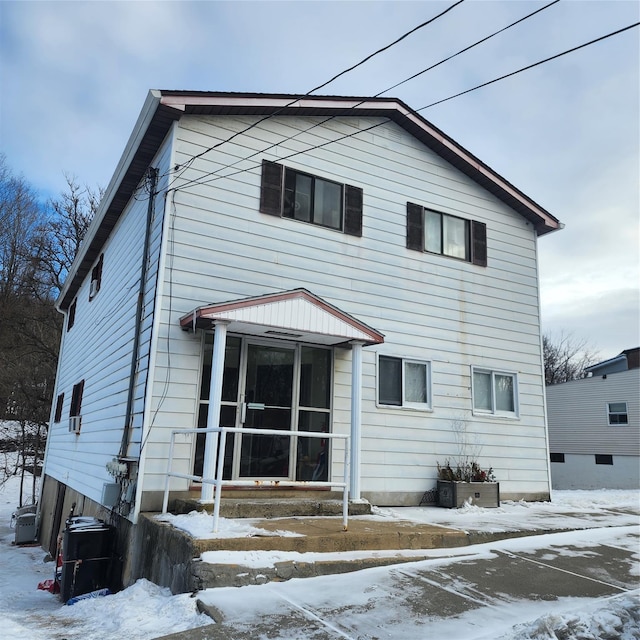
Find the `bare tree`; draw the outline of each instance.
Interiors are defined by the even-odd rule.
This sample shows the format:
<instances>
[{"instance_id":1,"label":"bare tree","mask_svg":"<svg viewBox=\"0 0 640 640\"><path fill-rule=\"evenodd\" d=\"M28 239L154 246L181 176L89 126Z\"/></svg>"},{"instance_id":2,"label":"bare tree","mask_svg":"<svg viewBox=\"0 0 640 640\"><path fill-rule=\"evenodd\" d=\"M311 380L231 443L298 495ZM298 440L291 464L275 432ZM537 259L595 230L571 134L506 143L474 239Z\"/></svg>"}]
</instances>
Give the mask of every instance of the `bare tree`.
<instances>
[{"instance_id":1,"label":"bare tree","mask_svg":"<svg viewBox=\"0 0 640 640\"><path fill-rule=\"evenodd\" d=\"M577 339L571 334L561 332L558 337L547 334L543 334L543 352L545 376L545 382L546 386L586 377L585 369L598 361L598 352L591 347L586 340Z\"/></svg>"},{"instance_id":2,"label":"bare tree","mask_svg":"<svg viewBox=\"0 0 640 640\"><path fill-rule=\"evenodd\" d=\"M102 187L94 190L87 186L81 187L74 176L66 174L67 190L61 194L59 198L50 200L51 215L46 226L41 230L43 239L40 258L41 270L42 275L47 277L48 283L57 293L61 290L69 270L76 256L104 193Z\"/></svg>"},{"instance_id":3,"label":"bare tree","mask_svg":"<svg viewBox=\"0 0 640 640\"><path fill-rule=\"evenodd\" d=\"M15 176L6 164L4 156L0 156L0 420L7 421L0 424L0 451L9 452L16 463L0 465L0 484L9 476L20 472L23 485L26 470L37 476L42 462L54 385L62 323L62 317L55 309L54 304L97 208L103 191L80 187L74 178L66 176L68 190L44 206L39 203L34 191L24 178ZM31 499L35 500L35 481L31 488Z\"/></svg>"}]
</instances>

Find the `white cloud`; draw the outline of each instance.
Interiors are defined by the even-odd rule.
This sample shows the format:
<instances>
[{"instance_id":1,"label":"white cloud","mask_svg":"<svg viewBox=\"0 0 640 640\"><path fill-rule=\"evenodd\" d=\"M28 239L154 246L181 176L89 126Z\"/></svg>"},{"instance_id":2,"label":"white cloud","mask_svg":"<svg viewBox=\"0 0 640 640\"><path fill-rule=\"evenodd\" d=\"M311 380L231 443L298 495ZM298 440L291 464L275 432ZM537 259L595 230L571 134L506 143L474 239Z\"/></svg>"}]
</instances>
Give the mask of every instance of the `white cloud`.
<instances>
[{"instance_id":1,"label":"white cloud","mask_svg":"<svg viewBox=\"0 0 640 640\"><path fill-rule=\"evenodd\" d=\"M49 196L65 189L64 172L74 173L82 184L107 185L149 88L304 93L448 6L432 2L1 2L0 45L0 146L11 166ZM540 240L543 322L584 328L591 340L604 346L622 325L628 334L637 328L637 304L608 312L623 290L638 284L640 46L636 29L421 113L564 222L567 229ZM637 2L563 2L392 92L415 109L637 21ZM323 93L372 95L542 6L539 2L466 2L414 35L324 89Z\"/></svg>"}]
</instances>

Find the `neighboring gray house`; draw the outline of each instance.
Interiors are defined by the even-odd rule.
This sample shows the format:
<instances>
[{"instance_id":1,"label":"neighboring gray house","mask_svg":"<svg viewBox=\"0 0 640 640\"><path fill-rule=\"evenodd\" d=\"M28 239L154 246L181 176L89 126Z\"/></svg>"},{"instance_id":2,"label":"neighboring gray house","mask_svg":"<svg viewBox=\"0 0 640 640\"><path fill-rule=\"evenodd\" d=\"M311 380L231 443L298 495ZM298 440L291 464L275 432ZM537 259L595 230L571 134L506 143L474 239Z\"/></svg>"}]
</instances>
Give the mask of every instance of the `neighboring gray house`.
<instances>
[{"instance_id":1,"label":"neighboring gray house","mask_svg":"<svg viewBox=\"0 0 640 640\"><path fill-rule=\"evenodd\" d=\"M72 502L86 514L108 516L126 535L133 534L139 513L161 509L171 431L181 429L175 449L177 473L210 476L216 441L185 432L203 426L286 430L295 437L239 433L227 437L224 479L265 486L277 499L279 483L296 482L343 477L346 441L303 437L310 432L350 436L350 498L380 505L417 505L436 480L437 464L460 454L460 425L465 425L481 465L494 467L503 499L548 500L550 489L539 306L538 237L561 228L556 218L404 103L395 99L167 91L151 91L58 300L65 322L45 461L41 505L41 541L51 547ZM170 479L171 498L190 495L195 483L184 477Z\"/></svg>"},{"instance_id":2,"label":"neighboring gray house","mask_svg":"<svg viewBox=\"0 0 640 640\"><path fill-rule=\"evenodd\" d=\"M556 489L640 489L640 348L624 350L618 356L587 368L589 377L547 387L546 392L549 433L552 486Z\"/></svg>"}]
</instances>

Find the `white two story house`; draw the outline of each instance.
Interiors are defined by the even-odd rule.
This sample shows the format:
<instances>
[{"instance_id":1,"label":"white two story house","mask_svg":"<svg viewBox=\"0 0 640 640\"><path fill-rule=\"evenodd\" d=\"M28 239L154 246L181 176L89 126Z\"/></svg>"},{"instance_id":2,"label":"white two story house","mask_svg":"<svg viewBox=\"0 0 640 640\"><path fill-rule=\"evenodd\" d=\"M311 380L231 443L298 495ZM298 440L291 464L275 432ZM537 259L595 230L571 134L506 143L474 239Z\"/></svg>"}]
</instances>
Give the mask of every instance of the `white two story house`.
<instances>
[{"instance_id":1,"label":"white two story house","mask_svg":"<svg viewBox=\"0 0 640 640\"><path fill-rule=\"evenodd\" d=\"M435 486L437 463L472 455L495 471L504 499L542 500L551 495L541 342L537 238L561 227L559 220L398 99L165 91L151 91L56 304L65 320L46 456L40 518L43 545L51 545L72 502L78 511L106 515L125 531L134 526L140 512L161 509L171 431L186 430L176 441L174 471L211 478L216 440L186 431L209 426L282 430L295 437L236 433L226 435L225 480L275 486L278 481L306 482L343 476L345 440L304 438L306 432L348 435L349 497L379 505L417 505L425 491ZM172 477L169 486L172 497L189 494L194 480Z\"/></svg>"}]
</instances>

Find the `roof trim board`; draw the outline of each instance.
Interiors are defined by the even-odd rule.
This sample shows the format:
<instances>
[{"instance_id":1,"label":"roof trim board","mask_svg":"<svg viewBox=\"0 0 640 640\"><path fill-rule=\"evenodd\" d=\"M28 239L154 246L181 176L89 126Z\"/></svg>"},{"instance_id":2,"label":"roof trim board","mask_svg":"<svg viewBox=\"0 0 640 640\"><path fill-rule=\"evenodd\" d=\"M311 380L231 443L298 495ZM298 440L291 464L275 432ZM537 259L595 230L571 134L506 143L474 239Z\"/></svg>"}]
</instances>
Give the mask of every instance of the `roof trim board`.
<instances>
[{"instance_id":1,"label":"roof trim board","mask_svg":"<svg viewBox=\"0 0 640 640\"><path fill-rule=\"evenodd\" d=\"M299 341L330 345L342 344L356 341L368 345L384 343L384 335L352 316L303 288L202 306L197 308L180 318L180 325L185 330L212 329L217 321L229 323L229 331L262 337L282 337Z\"/></svg>"}]
</instances>

